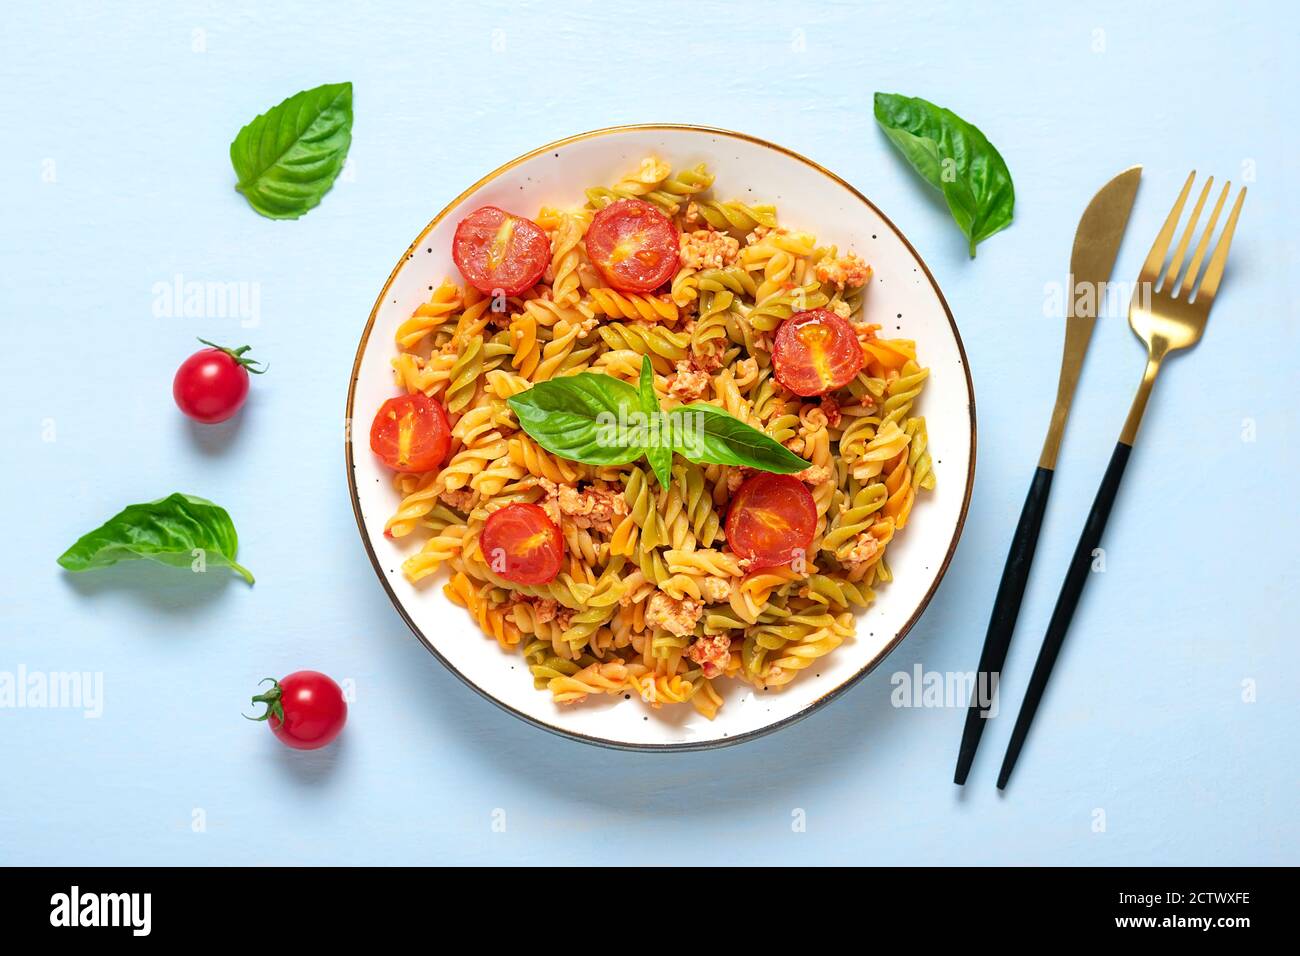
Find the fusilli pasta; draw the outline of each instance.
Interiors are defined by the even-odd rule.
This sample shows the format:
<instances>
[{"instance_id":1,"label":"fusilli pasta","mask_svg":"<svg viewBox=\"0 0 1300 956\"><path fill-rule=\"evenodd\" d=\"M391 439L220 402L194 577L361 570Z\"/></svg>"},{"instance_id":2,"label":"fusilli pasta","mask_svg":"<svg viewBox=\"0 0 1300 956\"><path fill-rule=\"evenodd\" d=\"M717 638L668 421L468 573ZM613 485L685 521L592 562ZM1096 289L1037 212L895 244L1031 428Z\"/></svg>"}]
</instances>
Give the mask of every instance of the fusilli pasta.
<instances>
[{"instance_id":1,"label":"fusilli pasta","mask_svg":"<svg viewBox=\"0 0 1300 956\"><path fill-rule=\"evenodd\" d=\"M595 695L632 695L654 708L688 703L711 719L724 704L717 682L731 677L759 687L779 688L853 636L854 612L872 604L875 588L893 577L885 558L888 542L909 523L917 495L936 487L925 420L914 413L928 375L910 339L884 339L863 317L870 267L803 232L780 229L774 206L713 197L714 175L702 165L676 172L660 157L649 157L625 176L587 191L583 207L543 210L535 222L550 240L550 259L538 284L516 296L489 296L449 280L440 282L397 330L394 375L399 390L439 400L453 423L448 459L436 473L397 473L393 484L401 501L386 528L390 537L422 539L401 567L413 582L450 568L444 592L505 649L522 653L536 686L564 705ZM669 485L662 487L643 463L598 467L555 456L522 430L507 400L544 381L591 370L636 384L643 355L651 359L656 393L666 405L709 402L775 439L809 463L796 477L807 484L818 525L806 558L779 567L751 568L729 545L723 517L749 469L674 460ZM684 256L670 281L651 293L611 288L586 253L587 230L601 209L624 199L642 199L669 217L678 230ZM862 370L845 386L819 398L803 398L785 389L773 374L773 335L794 313L827 307L850 322L863 352ZM565 553L560 573L545 584L513 584L496 572L479 540L490 514L516 503L540 506L559 528Z\"/></svg>"}]
</instances>

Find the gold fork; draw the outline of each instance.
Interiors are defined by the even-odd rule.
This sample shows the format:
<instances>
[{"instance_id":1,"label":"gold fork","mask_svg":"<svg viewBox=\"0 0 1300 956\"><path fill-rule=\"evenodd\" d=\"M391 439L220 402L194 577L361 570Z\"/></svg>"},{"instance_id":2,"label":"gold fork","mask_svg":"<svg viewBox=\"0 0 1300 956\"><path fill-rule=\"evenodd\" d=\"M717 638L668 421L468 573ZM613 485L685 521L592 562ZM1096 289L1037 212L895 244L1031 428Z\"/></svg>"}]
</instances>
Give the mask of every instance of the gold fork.
<instances>
[{"instance_id":1,"label":"gold fork","mask_svg":"<svg viewBox=\"0 0 1300 956\"><path fill-rule=\"evenodd\" d=\"M1074 554L1043 641L997 782L998 789L1006 787L1058 655L1087 578L1161 364L1168 354L1194 346L1200 339L1217 293L1247 189L1241 188L1198 286L1196 279L1232 184L1225 183L1185 272L1180 273L1198 221L1214 182L1211 176L1202 189L1166 269L1164 264L1177 226L1197 173L1190 173L1144 263L1130 303L1129 323L1148 350L1147 366Z\"/></svg>"}]
</instances>

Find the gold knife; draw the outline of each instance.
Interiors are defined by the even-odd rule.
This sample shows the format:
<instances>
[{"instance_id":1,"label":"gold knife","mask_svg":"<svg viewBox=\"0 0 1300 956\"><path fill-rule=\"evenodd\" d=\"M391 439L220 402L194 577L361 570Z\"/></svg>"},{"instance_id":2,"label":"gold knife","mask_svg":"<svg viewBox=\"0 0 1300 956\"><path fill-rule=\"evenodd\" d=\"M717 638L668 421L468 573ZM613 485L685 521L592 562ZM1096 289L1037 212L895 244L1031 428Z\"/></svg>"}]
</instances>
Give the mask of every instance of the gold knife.
<instances>
[{"instance_id":1,"label":"gold knife","mask_svg":"<svg viewBox=\"0 0 1300 956\"><path fill-rule=\"evenodd\" d=\"M967 778L991 705L991 698L1010 645L1038 539L1065 426L1099 308L1131 212L1141 174L1141 166L1133 166L1112 179L1091 199L1077 227L1070 263L1070 274L1066 297L1066 335L1055 403L1039 462L1012 541L992 611L963 732L954 780L960 786Z\"/></svg>"}]
</instances>

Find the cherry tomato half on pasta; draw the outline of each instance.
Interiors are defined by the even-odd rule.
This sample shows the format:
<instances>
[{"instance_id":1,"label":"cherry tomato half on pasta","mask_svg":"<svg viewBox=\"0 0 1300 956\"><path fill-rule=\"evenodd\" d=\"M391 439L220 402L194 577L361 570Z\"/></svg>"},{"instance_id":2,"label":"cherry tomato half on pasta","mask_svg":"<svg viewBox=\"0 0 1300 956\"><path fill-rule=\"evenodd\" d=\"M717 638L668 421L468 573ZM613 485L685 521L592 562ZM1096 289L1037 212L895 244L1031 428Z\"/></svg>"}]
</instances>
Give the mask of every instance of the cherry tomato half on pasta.
<instances>
[{"instance_id":1,"label":"cherry tomato half on pasta","mask_svg":"<svg viewBox=\"0 0 1300 956\"><path fill-rule=\"evenodd\" d=\"M512 582L529 585L547 583L559 573L564 553L563 541L559 529L540 506L529 503L512 503L492 513L486 520L480 535L480 546L485 560L494 573Z\"/></svg>"},{"instance_id":2,"label":"cherry tomato half on pasta","mask_svg":"<svg viewBox=\"0 0 1300 956\"><path fill-rule=\"evenodd\" d=\"M796 557L806 553L812 542L817 522L816 506L812 496L802 481L791 475L782 475L763 472L747 479L736 492L729 509L725 525L725 534L730 549L742 558L749 559L751 568L775 567L789 563Z\"/></svg>"},{"instance_id":3,"label":"cherry tomato half on pasta","mask_svg":"<svg viewBox=\"0 0 1300 956\"><path fill-rule=\"evenodd\" d=\"M797 395L808 397L821 395L848 384L864 366L862 347L849 321L826 309L814 309L794 314L783 322L776 335L772 351L774 374L780 384Z\"/></svg>"},{"instance_id":4,"label":"cherry tomato half on pasta","mask_svg":"<svg viewBox=\"0 0 1300 956\"><path fill-rule=\"evenodd\" d=\"M173 380L173 396L176 403L185 415L198 422L212 424L227 420L235 414L244 403L249 391L249 372L260 374L266 370L259 362L245 357L250 346L228 349L200 339L208 347L193 354L181 364Z\"/></svg>"},{"instance_id":5,"label":"cherry tomato half on pasta","mask_svg":"<svg viewBox=\"0 0 1300 956\"><path fill-rule=\"evenodd\" d=\"M652 291L672 278L678 269L680 240L678 230L667 217L651 204L638 199L623 199L613 203L596 213L586 233L587 255L613 288L626 292L645 292Z\"/></svg>"},{"instance_id":6,"label":"cherry tomato half on pasta","mask_svg":"<svg viewBox=\"0 0 1300 956\"><path fill-rule=\"evenodd\" d=\"M292 673L279 681L267 677L262 683L271 683L270 689L252 697L252 702L266 705L266 711L259 717L249 719L267 721L273 734L288 747L306 750L317 749L330 743L338 736L346 721L348 708L341 687L328 676L316 671L305 670Z\"/></svg>"},{"instance_id":7,"label":"cherry tomato half on pasta","mask_svg":"<svg viewBox=\"0 0 1300 956\"><path fill-rule=\"evenodd\" d=\"M453 241L453 259L466 280L484 294L513 296L525 291L537 282L550 260L550 242L545 232L533 220L513 215L495 206L484 206L474 211L458 224Z\"/></svg>"},{"instance_id":8,"label":"cherry tomato half on pasta","mask_svg":"<svg viewBox=\"0 0 1300 956\"><path fill-rule=\"evenodd\" d=\"M407 472L425 472L437 470L443 463L450 447L451 429L447 415L440 402L419 393L389 399L379 409L372 424L370 439L371 450L391 469Z\"/></svg>"}]
</instances>

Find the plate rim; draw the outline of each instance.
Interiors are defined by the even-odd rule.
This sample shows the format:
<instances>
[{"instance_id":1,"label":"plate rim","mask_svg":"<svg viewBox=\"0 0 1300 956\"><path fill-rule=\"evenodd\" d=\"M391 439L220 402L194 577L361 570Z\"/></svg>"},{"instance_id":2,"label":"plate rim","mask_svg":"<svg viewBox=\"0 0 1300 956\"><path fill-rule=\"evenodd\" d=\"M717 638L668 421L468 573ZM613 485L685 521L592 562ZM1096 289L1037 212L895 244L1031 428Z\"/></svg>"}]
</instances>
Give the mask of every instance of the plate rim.
<instances>
[{"instance_id":1,"label":"plate rim","mask_svg":"<svg viewBox=\"0 0 1300 956\"><path fill-rule=\"evenodd\" d=\"M929 267L906 236L880 208L853 185L819 163L789 148L754 135L717 127L682 123L645 123L604 127L564 137L526 152L494 169L457 195L434 216L401 254L376 298L358 344L350 376L345 412L345 464L349 495L362 543L381 585L398 614L419 641L445 668L481 697L529 725L563 738L614 750L641 752L692 752L732 746L764 737L799 721L838 698L877 668L903 641L926 610L947 573L963 531L972 496L977 454L977 425L975 393L966 350L953 314ZM422 632L388 583L365 526L356 481L352 434L355 392L362 362L379 310L401 268L425 237L454 209L475 192L518 165L544 153L583 140L625 132L670 130L696 132L736 139L779 152L810 167L847 189L851 194L875 212L915 259L941 304L957 346L966 383L970 428L970 457L963 500L948 548L929 589L893 639L858 671L793 714L765 726L741 734L710 740L659 744L629 742L577 732L522 712L479 686L449 661Z\"/></svg>"}]
</instances>

